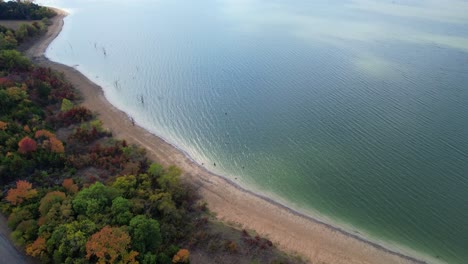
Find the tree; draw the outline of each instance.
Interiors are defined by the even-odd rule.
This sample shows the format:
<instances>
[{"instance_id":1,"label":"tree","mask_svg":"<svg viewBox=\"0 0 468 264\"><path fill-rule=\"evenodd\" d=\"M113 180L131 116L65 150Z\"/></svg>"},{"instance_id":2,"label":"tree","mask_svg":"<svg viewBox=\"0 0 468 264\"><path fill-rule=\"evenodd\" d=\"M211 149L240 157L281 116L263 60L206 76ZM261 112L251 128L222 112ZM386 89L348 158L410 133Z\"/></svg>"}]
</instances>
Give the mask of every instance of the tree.
<instances>
[{"instance_id":1,"label":"tree","mask_svg":"<svg viewBox=\"0 0 468 264\"><path fill-rule=\"evenodd\" d=\"M45 216L49 211L54 204L59 203L60 203L67 198L66 197L65 193L58 191L53 191L48 193L41 199L39 209L41 216Z\"/></svg>"},{"instance_id":2,"label":"tree","mask_svg":"<svg viewBox=\"0 0 468 264\"><path fill-rule=\"evenodd\" d=\"M64 179L62 185L66 190L68 192L72 194L76 194L74 193L78 192L78 186L75 184L74 183L73 179L69 178L71 179Z\"/></svg>"},{"instance_id":3,"label":"tree","mask_svg":"<svg viewBox=\"0 0 468 264\"><path fill-rule=\"evenodd\" d=\"M112 205L111 210L113 222L119 225L128 225L129 221L132 219L133 215L130 210L131 210L132 205L130 201L129 200L122 197L117 197L112 201Z\"/></svg>"},{"instance_id":4,"label":"tree","mask_svg":"<svg viewBox=\"0 0 468 264\"><path fill-rule=\"evenodd\" d=\"M114 189L106 186L99 182L97 182L88 188L81 190L75 197L72 202L73 204L73 208L76 213L85 215L95 220L106 221L110 220L101 217L112 204L112 200L118 196L118 192Z\"/></svg>"},{"instance_id":5,"label":"tree","mask_svg":"<svg viewBox=\"0 0 468 264\"><path fill-rule=\"evenodd\" d=\"M0 53L0 71L3 70L8 70L6 71L15 70L28 70L31 64L27 58L21 55L22 54L15 50L1 50Z\"/></svg>"},{"instance_id":6,"label":"tree","mask_svg":"<svg viewBox=\"0 0 468 264\"><path fill-rule=\"evenodd\" d=\"M8 123L1 121L0 122L0 130L6 130L8 126Z\"/></svg>"},{"instance_id":7,"label":"tree","mask_svg":"<svg viewBox=\"0 0 468 264\"><path fill-rule=\"evenodd\" d=\"M42 147L50 150L55 153L64 153L64 147L62 142L58 139L56 137L52 132L43 129L36 131L35 136L35 137L40 143L42 139ZM48 139L49 140L44 140L44 139Z\"/></svg>"},{"instance_id":8,"label":"tree","mask_svg":"<svg viewBox=\"0 0 468 264\"><path fill-rule=\"evenodd\" d=\"M6 36L3 32L0 32L0 50L9 49L15 49L17 45L17 40L12 36L7 34Z\"/></svg>"},{"instance_id":9,"label":"tree","mask_svg":"<svg viewBox=\"0 0 468 264\"><path fill-rule=\"evenodd\" d=\"M27 244L26 251L27 255L40 258L46 253L47 246L46 248L46 242L45 238L41 237L38 237L34 242L28 245Z\"/></svg>"},{"instance_id":10,"label":"tree","mask_svg":"<svg viewBox=\"0 0 468 264\"><path fill-rule=\"evenodd\" d=\"M25 154L36 151L37 149L37 143L32 139L28 137L25 137L19 141L18 145L19 147L18 152L22 154Z\"/></svg>"},{"instance_id":11,"label":"tree","mask_svg":"<svg viewBox=\"0 0 468 264\"><path fill-rule=\"evenodd\" d=\"M148 169L147 171L149 175L150 175L155 178L159 177L163 172L164 171L163 167L159 164L155 163L152 163Z\"/></svg>"},{"instance_id":12,"label":"tree","mask_svg":"<svg viewBox=\"0 0 468 264\"><path fill-rule=\"evenodd\" d=\"M86 244L89 238L96 230L96 225L88 219L80 221L74 221L70 223L57 226L52 234L46 243L48 252L52 254L55 263L74 263L76 259L84 258L86 253Z\"/></svg>"},{"instance_id":13,"label":"tree","mask_svg":"<svg viewBox=\"0 0 468 264\"><path fill-rule=\"evenodd\" d=\"M64 112L66 112L70 110L74 107L73 103L69 100L65 98L62 101L61 107L61 111Z\"/></svg>"},{"instance_id":14,"label":"tree","mask_svg":"<svg viewBox=\"0 0 468 264\"><path fill-rule=\"evenodd\" d=\"M9 202L14 205L19 205L25 201L26 200L35 197L37 194L37 190L36 190L32 188L32 184L26 181L20 180L16 182L16 188L12 189L9 189L7 195L5 199Z\"/></svg>"},{"instance_id":15,"label":"tree","mask_svg":"<svg viewBox=\"0 0 468 264\"><path fill-rule=\"evenodd\" d=\"M138 215L133 218L130 222L129 230L132 237L132 247L141 253L152 252L156 250L160 245L162 241L160 230L159 222L157 220L149 218L143 215Z\"/></svg>"},{"instance_id":16,"label":"tree","mask_svg":"<svg viewBox=\"0 0 468 264\"><path fill-rule=\"evenodd\" d=\"M115 182L111 186L115 188L122 192L124 197L130 198L135 196L136 194L137 184L137 180L135 176L133 175L127 175L125 176L121 176L116 178Z\"/></svg>"},{"instance_id":17,"label":"tree","mask_svg":"<svg viewBox=\"0 0 468 264\"><path fill-rule=\"evenodd\" d=\"M33 136L37 139L38 139L42 137L49 139L56 136L55 135L55 134L47 130L43 129L39 130L35 132L35 136Z\"/></svg>"},{"instance_id":18,"label":"tree","mask_svg":"<svg viewBox=\"0 0 468 264\"><path fill-rule=\"evenodd\" d=\"M98 263L137 263L135 259L139 252L133 251L127 252L131 241L131 238L128 233L123 230L119 228L114 228L107 226L96 233L92 235L86 244L86 258L90 259L94 256L98 258Z\"/></svg>"},{"instance_id":19,"label":"tree","mask_svg":"<svg viewBox=\"0 0 468 264\"><path fill-rule=\"evenodd\" d=\"M64 153L64 146L62 142L55 137L52 137L49 139L50 143L50 150L55 153Z\"/></svg>"},{"instance_id":20,"label":"tree","mask_svg":"<svg viewBox=\"0 0 468 264\"><path fill-rule=\"evenodd\" d=\"M189 263L189 256L190 254L188 250L186 249L180 249L174 257L173 256L172 262L175 263Z\"/></svg>"},{"instance_id":21,"label":"tree","mask_svg":"<svg viewBox=\"0 0 468 264\"><path fill-rule=\"evenodd\" d=\"M157 180L162 190L167 191L169 191L174 197L178 197L182 195L183 189L181 185L180 186L180 182L179 178L181 174L181 170L178 167L174 166L170 166L165 173L162 174Z\"/></svg>"},{"instance_id":22,"label":"tree","mask_svg":"<svg viewBox=\"0 0 468 264\"><path fill-rule=\"evenodd\" d=\"M16 228L14 232L12 232L12 237L14 241L17 245L23 246L30 241L31 241L37 237L37 230L38 228L36 220L30 219L31 220L22 221Z\"/></svg>"},{"instance_id":23,"label":"tree","mask_svg":"<svg viewBox=\"0 0 468 264\"><path fill-rule=\"evenodd\" d=\"M34 217L33 216L30 209L32 209L26 206L24 207L20 207L14 208L11 214L9 215L8 220L8 225L10 228L14 230L18 225L20 223L23 221L32 219Z\"/></svg>"}]
</instances>

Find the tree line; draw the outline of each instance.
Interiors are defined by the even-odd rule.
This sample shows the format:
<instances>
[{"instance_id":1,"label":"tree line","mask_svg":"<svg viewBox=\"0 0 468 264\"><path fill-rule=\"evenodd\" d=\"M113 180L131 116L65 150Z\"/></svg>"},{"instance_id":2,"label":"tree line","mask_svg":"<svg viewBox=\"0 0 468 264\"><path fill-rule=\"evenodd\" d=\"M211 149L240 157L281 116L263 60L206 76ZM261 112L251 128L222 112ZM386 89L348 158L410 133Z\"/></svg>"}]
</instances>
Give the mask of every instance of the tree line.
<instances>
[{"instance_id":1,"label":"tree line","mask_svg":"<svg viewBox=\"0 0 468 264\"><path fill-rule=\"evenodd\" d=\"M11 1L5 2L0 0L0 19L21 20L40 20L46 18L52 18L57 14L53 10L43 7L31 2Z\"/></svg>"},{"instance_id":2,"label":"tree line","mask_svg":"<svg viewBox=\"0 0 468 264\"><path fill-rule=\"evenodd\" d=\"M164 167L148 160L142 148L114 138L92 111L79 105L80 95L61 73L33 64L19 52L14 49L21 40L21 35L9 29L0 28L0 43L10 43L0 45L0 186L3 198L0 203L1 212L8 216L8 226L13 230L12 237L15 244L23 248L27 254L47 263L190 263L192 252L218 263L249 263L256 261L262 263L293 263L301 261L285 255L275 249L272 242L245 230L241 232L218 222L199 198L195 188L181 180L182 171L174 166Z\"/></svg>"}]
</instances>

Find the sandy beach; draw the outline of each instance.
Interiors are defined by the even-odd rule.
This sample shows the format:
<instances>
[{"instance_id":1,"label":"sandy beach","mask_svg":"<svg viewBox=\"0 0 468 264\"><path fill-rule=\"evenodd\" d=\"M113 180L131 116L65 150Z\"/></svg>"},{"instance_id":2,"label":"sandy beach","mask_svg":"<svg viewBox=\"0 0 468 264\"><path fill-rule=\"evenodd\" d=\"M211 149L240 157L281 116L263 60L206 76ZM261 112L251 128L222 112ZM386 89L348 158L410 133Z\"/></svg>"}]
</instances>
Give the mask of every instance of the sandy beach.
<instances>
[{"instance_id":1,"label":"sandy beach","mask_svg":"<svg viewBox=\"0 0 468 264\"><path fill-rule=\"evenodd\" d=\"M145 148L150 159L167 166L172 164L181 168L184 172L183 177L198 187L200 194L207 203L209 208L221 220L228 223L233 223L246 229L252 229L271 240L281 249L290 253L296 253L313 263L425 263L423 260L398 252L329 224L314 218L299 214L273 201L241 188L228 180L212 173L195 163L180 150L142 128L138 126L133 126L131 121L125 113L116 108L107 101L101 88L74 68L50 61L44 56L44 52L53 39L60 33L66 13L57 10L60 15L54 18L47 34L40 39L37 43L26 51L26 55L40 65L62 72L65 76L83 96L83 105L96 112L106 128L112 131L114 136Z\"/></svg>"}]
</instances>

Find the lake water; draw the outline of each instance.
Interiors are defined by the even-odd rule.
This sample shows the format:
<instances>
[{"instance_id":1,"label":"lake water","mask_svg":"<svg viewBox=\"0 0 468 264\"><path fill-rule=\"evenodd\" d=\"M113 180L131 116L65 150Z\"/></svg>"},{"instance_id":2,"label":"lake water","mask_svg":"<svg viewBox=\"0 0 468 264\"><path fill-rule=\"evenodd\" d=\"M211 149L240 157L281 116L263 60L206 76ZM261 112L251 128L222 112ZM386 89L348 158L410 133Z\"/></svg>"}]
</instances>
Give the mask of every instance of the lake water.
<instances>
[{"instance_id":1,"label":"lake water","mask_svg":"<svg viewBox=\"0 0 468 264\"><path fill-rule=\"evenodd\" d=\"M330 1L242 0L157 0L112 1L44 0L39 2L70 10L62 33L47 51L47 56L53 60L74 66L103 87L109 100L146 128L184 150L197 162L245 187L262 193L303 212L319 214L374 238L421 252L445 262L468 263L468 2L459 0L334 0Z\"/></svg>"}]
</instances>

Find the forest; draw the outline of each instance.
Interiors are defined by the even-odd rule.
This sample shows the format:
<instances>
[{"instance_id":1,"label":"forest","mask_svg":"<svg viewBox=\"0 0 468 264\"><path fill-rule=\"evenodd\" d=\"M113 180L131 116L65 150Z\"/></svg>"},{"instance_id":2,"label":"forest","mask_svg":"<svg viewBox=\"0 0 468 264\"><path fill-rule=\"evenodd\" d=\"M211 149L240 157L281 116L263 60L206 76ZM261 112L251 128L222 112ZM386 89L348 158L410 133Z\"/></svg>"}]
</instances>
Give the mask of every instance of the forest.
<instances>
[{"instance_id":1,"label":"forest","mask_svg":"<svg viewBox=\"0 0 468 264\"><path fill-rule=\"evenodd\" d=\"M164 167L147 159L144 149L112 137L112 132L107 130L93 112L80 105L81 99L79 93L65 79L61 73L33 64L16 49L25 39L43 34L47 29L47 23L39 22L19 27L17 31L0 26L0 185L2 192L1 212L8 217L8 225L13 231L11 237L15 245L23 249L25 253L45 263L188 263L194 259L208 259L214 263L302 263L301 259L286 255L275 248L272 242L257 235L253 231L236 228L219 222L199 197L195 188L182 180L182 170L174 166ZM31 4L18 4L33 6L13 9L23 12L21 17L49 18L50 12ZM2 9L8 3L1 3ZM12 6L18 3L8 2Z\"/></svg>"},{"instance_id":2,"label":"forest","mask_svg":"<svg viewBox=\"0 0 468 264\"><path fill-rule=\"evenodd\" d=\"M24 20L39 20L45 18L50 18L54 16L55 12L49 8L43 7L31 2L11 1L5 2L0 0L0 19L4 19L17 20L19 19Z\"/></svg>"}]
</instances>

